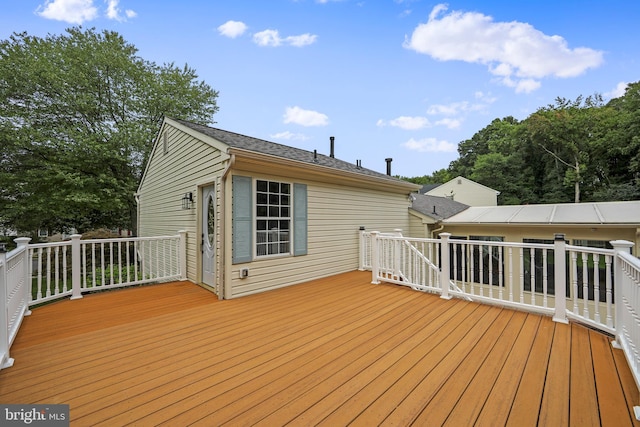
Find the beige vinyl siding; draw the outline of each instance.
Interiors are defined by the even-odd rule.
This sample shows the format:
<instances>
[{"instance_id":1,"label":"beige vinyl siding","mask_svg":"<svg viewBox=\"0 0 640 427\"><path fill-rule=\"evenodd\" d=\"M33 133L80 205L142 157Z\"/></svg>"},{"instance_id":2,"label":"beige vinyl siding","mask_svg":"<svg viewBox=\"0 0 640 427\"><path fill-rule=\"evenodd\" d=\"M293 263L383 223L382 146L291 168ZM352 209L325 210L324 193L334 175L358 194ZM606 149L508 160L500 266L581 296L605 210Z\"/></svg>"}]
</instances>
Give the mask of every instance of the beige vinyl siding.
<instances>
[{"instance_id":1,"label":"beige vinyl siding","mask_svg":"<svg viewBox=\"0 0 640 427\"><path fill-rule=\"evenodd\" d=\"M166 124L162 130L168 134L168 151L165 155L163 148L163 137L159 137L160 143L154 151L140 188L139 213L140 219L139 236L175 235L180 230L187 230L187 278L193 281L197 280L198 265L197 253L199 242L198 234L199 202L198 184L213 183L223 170L221 153L210 145ZM194 197L193 209L182 210L182 198L186 192L192 192Z\"/></svg>"},{"instance_id":2,"label":"beige vinyl siding","mask_svg":"<svg viewBox=\"0 0 640 427\"><path fill-rule=\"evenodd\" d=\"M271 258L258 258L249 263L231 265L229 256L226 270L228 285L226 298L231 298L303 282L344 272L352 271L358 268L359 229L362 225L368 230L375 230L389 232L399 228L407 230L409 226L407 194L389 193L370 188L356 188L322 182L296 179L281 176L263 175L257 176L253 173L254 178L285 182L306 184L308 193L308 254L301 256L282 256ZM249 268L249 278L239 279L241 268ZM234 174L251 176L250 172L235 171ZM227 233L231 233L231 224L227 224Z\"/></svg>"},{"instance_id":3,"label":"beige vinyl siding","mask_svg":"<svg viewBox=\"0 0 640 427\"><path fill-rule=\"evenodd\" d=\"M403 233L405 236L417 238L427 238L431 237L428 231L428 224L432 224L436 221L432 220L428 221L423 217L419 214L414 211L409 211L409 226L408 231Z\"/></svg>"},{"instance_id":4,"label":"beige vinyl siding","mask_svg":"<svg viewBox=\"0 0 640 427\"><path fill-rule=\"evenodd\" d=\"M480 184L462 177L457 177L446 183L441 185L426 193L433 196L454 198L452 200L472 206L497 206L497 196L496 191Z\"/></svg>"}]
</instances>

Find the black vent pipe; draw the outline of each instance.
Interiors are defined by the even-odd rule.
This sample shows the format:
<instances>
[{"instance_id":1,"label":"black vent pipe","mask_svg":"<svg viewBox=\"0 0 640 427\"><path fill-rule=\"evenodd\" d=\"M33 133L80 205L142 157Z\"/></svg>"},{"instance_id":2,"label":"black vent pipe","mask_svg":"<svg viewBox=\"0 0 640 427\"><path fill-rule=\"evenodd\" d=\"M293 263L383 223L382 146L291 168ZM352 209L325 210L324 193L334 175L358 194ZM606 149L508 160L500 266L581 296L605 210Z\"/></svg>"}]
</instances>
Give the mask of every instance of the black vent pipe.
<instances>
[{"instance_id":1,"label":"black vent pipe","mask_svg":"<svg viewBox=\"0 0 640 427\"><path fill-rule=\"evenodd\" d=\"M386 163L386 174L389 176L391 176L391 163L393 159L391 158L387 158L385 159Z\"/></svg>"}]
</instances>

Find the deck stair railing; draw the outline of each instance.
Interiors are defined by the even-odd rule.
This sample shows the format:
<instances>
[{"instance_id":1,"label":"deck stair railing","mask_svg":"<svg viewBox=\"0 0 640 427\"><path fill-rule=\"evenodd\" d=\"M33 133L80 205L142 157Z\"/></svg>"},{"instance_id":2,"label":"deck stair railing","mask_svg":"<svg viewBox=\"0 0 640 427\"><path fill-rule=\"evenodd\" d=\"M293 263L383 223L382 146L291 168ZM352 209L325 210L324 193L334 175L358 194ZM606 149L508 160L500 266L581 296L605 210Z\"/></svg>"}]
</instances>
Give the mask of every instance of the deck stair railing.
<instances>
[{"instance_id":1,"label":"deck stair railing","mask_svg":"<svg viewBox=\"0 0 640 427\"><path fill-rule=\"evenodd\" d=\"M452 239L450 233L441 233L439 239L404 238L399 229L390 234L360 230L361 254L360 269L372 271L372 284L384 281L439 294L444 298L456 297L549 315L559 322L577 321L616 336L615 343L623 349L638 385L640 388L640 260L629 254L633 243L625 241L611 241L612 249L607 249L568 245L563 234L554 235L553 243L521 243L494 241Z\"/></svg>"},{"instance_id":2,"label":"deck stair railing","mask_svg":"<svg viewBox=\"0 0 640 427\"><path fill-rule=\"evenodd\" d=\"M0 253L0 369L11 366L13 362L9 355L9 350L15 338L24 316L30 314L29 307L65 297L80 299L84 293L158 282L186 279L186 231L181 231L175 236L143 237L81 240L81 234L72 235L69 241L51 243L29 244L30 238L16 238L17 248L9 253Z\"/></svg>"}]
</instances>

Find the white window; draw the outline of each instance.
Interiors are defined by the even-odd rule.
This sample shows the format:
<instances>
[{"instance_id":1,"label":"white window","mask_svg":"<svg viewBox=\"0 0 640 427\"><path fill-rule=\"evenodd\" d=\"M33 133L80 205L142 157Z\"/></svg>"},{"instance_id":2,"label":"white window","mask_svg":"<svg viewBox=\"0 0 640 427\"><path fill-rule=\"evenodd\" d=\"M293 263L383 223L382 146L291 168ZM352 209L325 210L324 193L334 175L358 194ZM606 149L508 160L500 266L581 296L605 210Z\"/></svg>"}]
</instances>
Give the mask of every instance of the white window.
<instances>
[{"instance_id":1,"label":"white window","mask_svg":"<svg viewBox=\"0 0 640 427\"><path fill-rule=\"evenodd\" d=\"M256 215L255 219L256 245L256 257L286 254L291 254L291 184L273 181L261 180L256 180Z\"/></svg>"}]
</instances>

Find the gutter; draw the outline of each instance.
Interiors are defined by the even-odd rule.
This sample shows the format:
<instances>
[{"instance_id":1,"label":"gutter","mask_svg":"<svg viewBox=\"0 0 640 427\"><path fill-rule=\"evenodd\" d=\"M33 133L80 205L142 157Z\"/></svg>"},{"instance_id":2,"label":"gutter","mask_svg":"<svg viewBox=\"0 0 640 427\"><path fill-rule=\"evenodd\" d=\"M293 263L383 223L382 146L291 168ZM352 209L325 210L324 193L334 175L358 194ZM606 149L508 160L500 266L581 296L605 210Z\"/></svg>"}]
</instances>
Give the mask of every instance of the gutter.
<instances>
[{"instance_id":1,"label":"gutter","mask_svg":"<svg viewBox=\"0 0 640 427\"><path fill-rule=\"evenodd\" d=\"M226 207L226 183L227 177L230 171L235 164L236 159L235 154L231 154L228 163L223 172L220 179L221 183L220 193L221 195L220 205L221 205L219 222L220 220L222 224L220 228L220 246L223 253L222 258L223 260L220 264L220 273L221 283L218 290L218 298L223 300L226 293L226 282L225 272L226 258L224 255L226 251L225 231L226 227L225 215ZM219 257L221 255L216 253Z\"/></svg>"}]
</instances>

